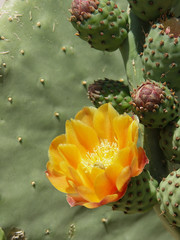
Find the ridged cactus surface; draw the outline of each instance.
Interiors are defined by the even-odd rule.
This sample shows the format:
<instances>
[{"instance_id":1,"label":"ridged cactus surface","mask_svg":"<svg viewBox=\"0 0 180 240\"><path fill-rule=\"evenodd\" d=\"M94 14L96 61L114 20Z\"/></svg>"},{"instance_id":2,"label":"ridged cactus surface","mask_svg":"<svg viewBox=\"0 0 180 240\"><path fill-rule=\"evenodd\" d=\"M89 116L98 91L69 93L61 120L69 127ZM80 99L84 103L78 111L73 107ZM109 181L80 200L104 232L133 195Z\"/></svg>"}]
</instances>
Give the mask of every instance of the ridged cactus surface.
<instances>
[{"instance_id":1,"label":"ridged cactus surface","mask_svg":"<svg viewBox=\"0 0 180 240\"><path fill-rule=\"evenodd\" d=\"M79 42L73 34L75 33L71 25L67 20L70 1L44 0L25 1L21 0L9 0L1 10L0 27L0 61L1 65L0 72L0 149L1 155L0 166L0 225L9 239L45 240L58 239L65 240L69 239L80 240L85 239L122 240L126 239L141 240L145 239L152 240L156 238L166 240L170 239L169 233L165 232L159 220L153 212L142 215L127 216L122 213L113 211L107 206L94 210L88 210L81 207L69 208L64 196L54 189L46 178L45 173L45 168L48 157L47 153L49 145L53 138L64 131L64 121L73 116L82 106L90 104L81 81L93 82L94 79L106 77L116 79L124 77L124 70L121 58L118 52L112 54L97 52L92 49L87 50L86 44ZM121 2L122 7L126 6L125 1ZM4 240L3 231L0 236Z\"/></svg>"}]
</instances>

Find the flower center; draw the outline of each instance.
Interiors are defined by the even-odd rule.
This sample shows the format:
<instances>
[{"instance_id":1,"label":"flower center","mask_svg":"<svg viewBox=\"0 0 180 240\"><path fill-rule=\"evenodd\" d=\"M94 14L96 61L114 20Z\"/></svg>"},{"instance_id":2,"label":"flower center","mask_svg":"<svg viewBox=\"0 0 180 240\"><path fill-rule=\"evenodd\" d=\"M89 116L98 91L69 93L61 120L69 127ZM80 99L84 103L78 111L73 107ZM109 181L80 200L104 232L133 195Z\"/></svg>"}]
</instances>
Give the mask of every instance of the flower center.
<instances>
[{"instance_id":1,"label":"flower center","mask_svg":"<svg viewBox=\"0 0 180 240\"><path fill-rule=\"evenodd\" d=\"M91 172L94 167L96 168L105 169L110 165L111 165L114 157L117 153L119 151L118 144L115 142L111 143L106 139L101 141L100 145L94 148L92 152L87 152L86 157L87 158L82 159L82 162L83 166L87 172Z\"/></svg>"}]
</instances>

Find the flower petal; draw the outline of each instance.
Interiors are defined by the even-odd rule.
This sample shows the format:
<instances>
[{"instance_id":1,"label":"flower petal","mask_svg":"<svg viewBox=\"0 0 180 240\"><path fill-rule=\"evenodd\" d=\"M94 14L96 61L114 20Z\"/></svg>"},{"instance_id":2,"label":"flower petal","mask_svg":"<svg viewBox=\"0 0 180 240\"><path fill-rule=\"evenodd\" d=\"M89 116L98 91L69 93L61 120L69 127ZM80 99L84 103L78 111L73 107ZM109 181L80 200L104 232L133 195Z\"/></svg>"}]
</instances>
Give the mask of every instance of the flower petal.
<instances>
[{"instance_id":1,"label":"flower petal","mask_svg":"<svg viewBox=\"0 0 180 240\"><path fill-rule=\"evenodd\" d=\"M50 162L52 159L53 163L54 161L58 162L59 160L59 153L57 149L58 145L60 144L64 144L66 141L66 137L64 133L63 135L57 136L52 142L49 148L49 158Z\"/></svg>"},{"instance_id":2,"label":"flower petal","mask_svg":"<svg viewBox=\"0 0 180 240\"><path fill-rule=\"evenodd\" d=\"M87 151L91 152L98 144L99 146L99 140L97 135L94 129L85 124L78 120L71 120L72 126L79 142L86 150Z\"/></svg>"},{"instance_id":3,"label":"flower petal","mask_svg":"<svg viewBox=\"0 0 180 240\"><path fill-rule=\"evenodd\" d=\"M72 122L70 121L66 121L66 135L67 143L76 145L79 150L80 151L82 156L85 156L86 154L86 149L81 144L79 141L72 125Z\"/></svg>"},{"instance_id":4,"label":"flower petal","mask_svg":"<svg viewBox=\"0 0 180 240\"><path fill-rule=\"evenodd\" d=\"M145 166L145 165L149 163L149 161L147 157L143 148L139 147L137 150L137 158L136 162L137 160L136 164L133 165L136 167L132 167L132 176L138 176L143 170Z\"/></svg>"},{"instance_id":5,"label":"flower petal","mask_svg":"<svg viewBox=\"0 0 180 240\"><path fill-rule=\"evenodd\" d=\"M70 144L59 144L61 145L57 145L59 146L57 147L60 154L60 155L62 154L63 156L67 161L70 165L76 169L81 160L81 157L80 152L76 145Z\"/></svg>"},{"instance_id":6,"label":"flower petal","mask_svg":"<svg viewBox=\"0 0 180 240\"><path fill-rule=\"evenodd\" d=\"M106 196L102 201L97 203L93 202L88 202L83 204L83 206L84 206L90 209L96 208L109 203L111 202L115 202L119 200L124 193L124 191L122 195L122 192L120 195L119 193Z\"/></svg>"},{"instance_id":7,"label":"flower petal","mask_svg":"<svg viewBox=\"0 0 180 240\"><path fill-rule=\"evenodd\" d=\"M109 180L104 172L98 176L97 177L95 181L94 186L95 192L98 197L98 198L102 200L105 196L112 194L112 193L117 191L117 189L115 185L115 182L114 184Z\"/></svg>"},{"instance_id":8,"label":"flower petal","mask_svg":"<svg viewBox=\"0 0 180 240\"><path fill-rule=\"evenodd\" d=\"M115 137L112 125L113 119L118 116L118 112L114 109L110 103L109 104L105 104L99 107L98 110L99 111L96 111L94 115L94 119L93 124L94 122L94 127L97 133L99 138L103 139L107 139L111 142L113 142Z\"/></svg>"},{"instance_id":9,"label":"flower petal","mask_svg":"<svg viewBox=\"0 0 180 240\"><path fill-rule=\"evenodd\" d=\"M115 155L113 163L118 164L123 167L125 167L131 164L132 158L132 146L134 145L130 144L132 145L122 149L120 149L116 155Z\"/></svg>"},{"instance_id":10,"label":"flower petal","mask_svg":"<svg viewBox=\"0 0 180 240\"><path fill-rule=\"evenodd\" d=\"M123 167L119 164L113 164L109 166L108 167L105 171L106 175L111 182L115 184L116 184L117 179L123 169Z\"/></svg>"},{"instance_id":11,"label":"flower petal","mask_svg":"<svg viewBox=\"0 0 180 240\"><path fill-rule=\"evenodd\" d=\"M93 121L94 115L97 110L97 108L93 107L84 107L83 109L76 114L75 119L78 120L82 121L84 123L89 126L93 127Z\"/></svg>"},{"instance_id":12,"label":"flower petal","mask_svg":"<svg viewBox=\"0 0 180 240\"><path fill-rule=\"evenodd\" d=\"M46 175L49 180L54 187L58 190L65 193L71 193L75 192L73 188L69 185L68 180L66 176L55 176L52 174L47 170L46 173Z\"/></svg>"},{"instance_id":13,"label":"flower petal","mask_svg":"<svg viewBox=\"0 0 180 240\"><path fill-rule=\"evenodd\" d=\"M70 167L69 166L69 171L72 177L72 181L75 186L78 186L82 185L82 182L80 177L78 173L74 168Z\"/></svg>"},{"instance_id":14,"label":"flower petal","mask_svg":"<svg viewBox=\"0 0 180 240\"><path fill-rule=\"evenodd\" d=\"M124 168L121 172L117 179L116 184L117 188L119 192L122 192L124 186L127 185L131 177L131 170L129 166L128 166Z\"/></svg>"},{"instance_id":15,"label":"flower petal","mask_svg":"<svg viewBox=\"0 0 180 240\"><path fill-rule=\"evenodd\" d=\"M131 135L133 130L133 133L136 132L135 129L136 125L138 128L138 125L134 124L133 125L132 129L130 132L129 129L130 125L132 124L133 120L129 115L125 114L124 115L120 115L114 119L113 123L113 127L117 137L118 141L118 145L120 149L126 147L130 141L131 143L132 141L132 137Z\"/></svg>"},{"instance_id":16,"label":"flower petal","mask_svg":"<svg viewBox=\"0 0 180 240\"><path fill-rule=\"evenodd\" d=\"M91 202L99 202L100 200L96 195L94 191L94 190L88 188L84 186L79 186L78 188L77 186L77 191L80 195L80 196L86 200L86 201Z\"/></svg>"},{"instance_id":17,"label":"flower petal","mask_svg":"<svg viewBox=\"0 0 180 240\"><path fill-rule=\"evenodd\" d=\"M72 207L80 205L83 205L86 201L78 194L68 194L66 198L67 201L70 206Z\"/></svg>"}]
</instances>

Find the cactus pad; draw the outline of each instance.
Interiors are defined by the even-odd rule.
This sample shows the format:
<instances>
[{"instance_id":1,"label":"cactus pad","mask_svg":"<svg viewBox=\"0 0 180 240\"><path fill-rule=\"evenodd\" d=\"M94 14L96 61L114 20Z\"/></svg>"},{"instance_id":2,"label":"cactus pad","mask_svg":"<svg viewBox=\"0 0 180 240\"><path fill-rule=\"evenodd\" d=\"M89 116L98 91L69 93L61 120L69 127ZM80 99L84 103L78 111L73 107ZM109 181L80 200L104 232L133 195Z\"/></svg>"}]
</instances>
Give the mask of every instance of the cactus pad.
<instances>
[{"instance_id":1,"label":"cactus pad","mask_svg":"<svg viewBox=\"0 0 180 240\"><path fill-rule=\"evenodd\" d=\"M153 20L157 18L162 14L167 11L170 10L173 5L173 1L171 0L167 0L162 2L162 0L128 0L133 11L138 17L144 21L149 21Z\"/></svg>"},{"instance_id":2,"label":"cactus pad","mask_svg":"<svg viewBox=\"0 0 180 240\"><path fill-rule=\"evenodd\" d=\"M180 168L179 170L171 172L167 177L162 180L159 186L158 191L157 197L158 201L160 204L160 208L162 212L162 213L168 220L172 225L180 227Z\"/></svg>"},{"instance_id":3,"label":"cactus pad","mask_svg":"<svg viewBox=\"0 0 180 240\"><path fill-rule=\"evenodd\" d=\"M169 18L162 20L158 23L152 25L151 29L148 35L146 36L146 40L144 46L144 52L141 54L144 67L143 69L145 77L151 78L156 81L166 82L170 88L172 88L176 90L180 90L180 31L180 22L179 18L171 17L173 18Z\"/></svg>"},{"instance_id":4,"label":"cactus pad","mask_svg":"<svg viewBox=\"0 0 180 240\"><path fill-rule=\"evenodd\" d=\"M124 196L118 202L114 203L113 208L113 210L118 210L123 211L128 214L135 213L142 213L147 211L151 209L157 202L156 193L156 189L158 185L157 181L152 178L147 170L144 170L139 176L132 178L131 179L128 186L127 190Z\"/></svg>"},{"instance_id":5,"label":"cactus pad","mask_svg":"<svg viewBox=\"0 0 180 240\"><path fill-rule=\"evenodd\" d=\"M175 96L173 91L168 89L166 86L161 83L158 83L154 81L147 80L147 81L141 84L138 88L134 90L131 94L133 101L132 100L133 109L134 113L138 115L142 124L143 124L147 127L157 128L161 128L165 127L168 123L177 117L179 104Z\"/></svg>"},{"instance_id":6,"label":"cactus pad","mask_svg":"<svg viewBox=\"0 0 180 240\"><path fill-rule=\"evenodd\" d=\"M123 43L127 36L127 28L128 30L127 21L127 17L126 13L120 10L117 5L111 0L103 0L99 1L95 0L74 0L72 3L72 7L70 10L72 16L71 16L70 20L73 25L78 31L76 35L89 43L93 48L104 51L113 51L120 47L121 44Z\"/></svg>"},{"instance_id":7,"label":"cactus pad","mask_svg":"<svg viewBox=\"0 0 180 240\"><path fill-rule=\"evenodd\" d=\"M96 81L88 87L88 95L90 99L96 107L98 107L103 104L109 102L111 102L113 107L121 114L125 112L130 112L132 107L130 103L131 99L132 100L130 95L128 86L123 83L124 82L109 80L110 79L106 79L104 80L98 80Z\"/></svg>"},{"instance_id":8,"label":"cactus pad","mask_svg":"<svg viewBox=\"0 0 180 240\"><path fill-rule=\"evenodd\" d=\"M160 141L159 141L161 149L162 149L165 155L168 160L176 163L180 163L180 119L179 117L174 120L175 121L170 122L167 126L160 131Z\"/></svg>"}]
</instances>

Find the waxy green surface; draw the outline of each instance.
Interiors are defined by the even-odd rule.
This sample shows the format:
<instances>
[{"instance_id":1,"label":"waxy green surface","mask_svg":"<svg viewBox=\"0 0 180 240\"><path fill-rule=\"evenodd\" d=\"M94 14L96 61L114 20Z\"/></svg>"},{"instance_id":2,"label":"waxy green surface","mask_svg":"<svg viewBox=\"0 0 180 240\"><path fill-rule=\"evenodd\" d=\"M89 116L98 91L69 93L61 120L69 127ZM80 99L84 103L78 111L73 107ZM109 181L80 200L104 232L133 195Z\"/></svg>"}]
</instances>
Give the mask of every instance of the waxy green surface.
<instances>
[{"instance_id":1,"label":"waxy green surface","mask_svg":"<svg viewBox=\"0 0 180 240\"><path fill-rule=\"evenodd\" d=\"M20 0L9 0L1 11L0 26L0 57L1 67L0 94L0 174L1 178L0 185L0 225L7 235L12 233L12 228L17 228L16 233L25 234L27 240L73 239L78 240L84 239L123 240L163 239L167 240L171 237L164 229L155 213L151 212L144 215L137 215L127 216L119 212L113 212L110 207L106 206L94 210L90 210L80 207L70 208L66 202L65 195L57 191L46 178L45 173L48 156L48 147L54 137L64 132L65 120L74 116L84 105L90 105L84 87L80 82L85 81L89 83L96 79L105 77L113 79L125 78L124 69L119 50L112 54L96 51L87 47L87 45L74 36L75 32L68 20L69 16L68 10L71 1L43 0L26 1ZM123 0L122 7L127 6Z\"/></svg>"}]
</instances>

